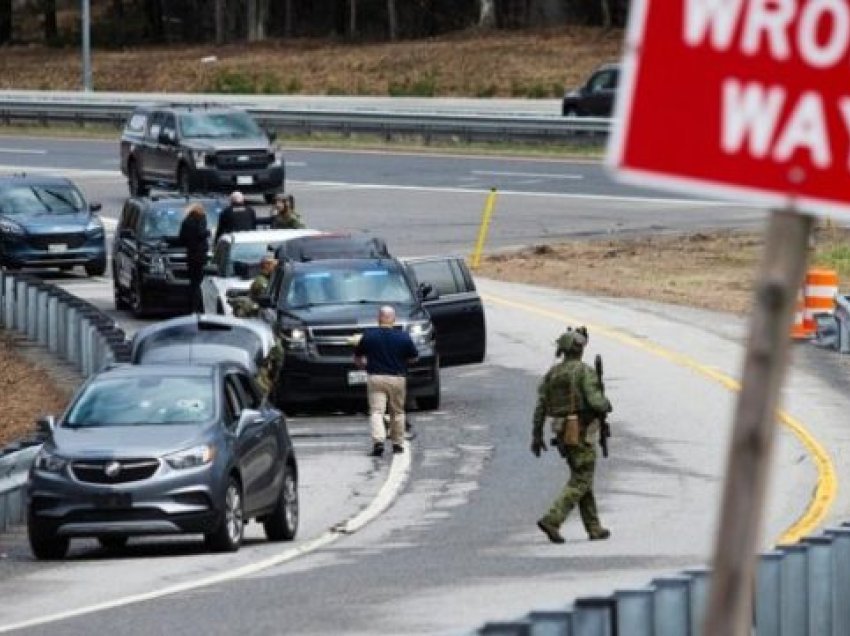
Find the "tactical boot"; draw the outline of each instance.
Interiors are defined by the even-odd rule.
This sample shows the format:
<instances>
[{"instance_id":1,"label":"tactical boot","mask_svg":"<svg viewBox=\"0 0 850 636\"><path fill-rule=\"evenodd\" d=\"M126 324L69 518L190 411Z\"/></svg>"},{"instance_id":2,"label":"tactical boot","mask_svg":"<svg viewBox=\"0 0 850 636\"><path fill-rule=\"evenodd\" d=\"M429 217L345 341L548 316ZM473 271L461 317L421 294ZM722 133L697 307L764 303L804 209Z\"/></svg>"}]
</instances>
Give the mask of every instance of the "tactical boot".
<instances>
[{"instance_id":1,"label":"tactical boot","mask_svg":"<svg viewBox=\"0 0 850 636\"><path fill-rule=\"evenodd\" d=\"M373 447L369 455L373 457L381 457L384 453L384 444L379 442L374 443Z\"/></svg>"},{"instance_id":2,"label":"tactical boot","mask_svg":"<svg viewBox=\"0 0 850 636\"><path fill-rule=\"evenodd\" d=\"M559 531L558 527L551 523L545 517L537 520L537 525L540 530L545 533L552 543L561 544L565 542L565 541Z\"/></svg>"},{"instance_id":3,"label":"tactical boot","mask_svg":"<svg viewBox=\"0 0 850 636\"><path fill-rule=\"evenodd\" d=\"M604 540L608 539L611 535L610 531L605 528L600 528L588 534L591 541Z\"/></svg>"}]
</instances>

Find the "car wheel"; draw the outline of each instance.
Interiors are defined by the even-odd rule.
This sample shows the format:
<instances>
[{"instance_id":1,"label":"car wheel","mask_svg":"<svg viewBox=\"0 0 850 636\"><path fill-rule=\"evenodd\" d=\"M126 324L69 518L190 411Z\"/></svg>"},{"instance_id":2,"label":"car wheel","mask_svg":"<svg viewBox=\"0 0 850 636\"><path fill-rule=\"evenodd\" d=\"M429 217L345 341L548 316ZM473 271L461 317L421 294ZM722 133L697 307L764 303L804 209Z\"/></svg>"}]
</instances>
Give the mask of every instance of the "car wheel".
<instances>
[{"instance_id":1,"label":"car wheel","mask_svg":"<svg viewBox=\"0 0 850 636\"><path fill-rule=\"evenodd\" d=\"M416 398L416 405L419 410L436 410L440 408L441 398L440 376L438 374L431 394Z\"/></svg>"},{"instance_id":2,"label":"car wheel","mask_svg":"<svg viewBox=\"0 0 850 636\"><path fill-rule=\"evenodd\" d=\"M218 527L212 532L205 535L206 544L212 550L218 552L233 552L238 550L242 541L244 530L244 510L241 489L238 482L234 477L230 477L225 495L221 520Z\"/></svg>"},{"instance_id":3,"label":"car wheel","mask_svg":"<svg viewBox=\"0 0 850 636\"><path fill-rule=\"evenodd\" d=\"M97 538L98 542L104 549L111 550L120 550L126 547L129 538L127 536L115 535L105 535Z\"/></svg>"},{"instance_id":4,"label":"car wheel","mask_svg":"<svg viewBox=\"0 0 850 636\"><path fill-rule=\"evenodd\" d=\"M58 536L52 528L32 514L29 513L27 527L28 537L31 549L35 557L40 560L56 560L63 559L67 553L69 546L69 538Z\"/></svg>"},{"instance_id":5,"label":"car wheel","mask_svg":"<svg viewBox=\"0 0 850 636\"><path fill-rule=\"evenodd\" d=\"M94 263L85 265L84 269L87 275L91 277L94 276L103 276L105 273L107 268L106 261L105 260L101 261L98 261Z\"/></svg>"},{"instance_id":6,"label":"car wheel","mask_svg":"<svg viewBox=\"0 0 850 636\"><path fill-rule=\"evenodd\" d=\"M144 317L147 312L144 299L144 289L137 277L133 282L132 286L131 297L129 305L132 312L135 317L140 318Z\"/></svg>"},{"instance_id":7,"label":"car wheel","mask_svg":"<svg viewBox=\"0 0 850 636\"><path fill-rule=\"evenodd\" d=\"M284 469L283 482L276 506L273 512L264 519L263 523L266 536L271 541L289 541L295 538L299 520L299 509L297 479L294 467L288 463Z\"/></svg>"},{"instance_id":8,"label":"car wheel","mask_svg":"<svg viewBox=\"0 0 850 636\"><path fill-rule=\"evenodd\" d=\"M130 305L126 300L123 294L114 271L113 273L113 289L114 305L116 310L126 310L130 309Z\"/></svg>"},{"instance_id":9,"label":"car wheel","mask_svg":"<svg viewBox=\"0 0 850 636\"><path fill-rule=\"evenodd\" d=\"M135 196L140 197L145 196L149 193L149 189L145 184L136 161L131 161L128 166L128 185L131 196Z\"/></svg>"},{"instance_id":10,"label":"car wheel","mask_svg":"<svg viewBox=\"0 0 850 636\"><path fill-rule=\"evenodd\" d=\"M182 164L178 169L176 177L176 180L179 192L184 195L189 195L191 191L190 175L188 169Z\"/></svg>"}]
</instances>

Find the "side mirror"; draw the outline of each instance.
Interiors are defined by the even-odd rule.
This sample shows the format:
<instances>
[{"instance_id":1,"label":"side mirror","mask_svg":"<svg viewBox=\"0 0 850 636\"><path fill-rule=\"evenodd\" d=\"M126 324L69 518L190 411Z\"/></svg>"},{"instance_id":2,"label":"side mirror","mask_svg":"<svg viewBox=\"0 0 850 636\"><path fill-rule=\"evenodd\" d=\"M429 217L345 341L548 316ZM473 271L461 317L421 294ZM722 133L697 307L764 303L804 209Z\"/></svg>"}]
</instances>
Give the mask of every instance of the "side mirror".
<instances>
[{"instance_id":1,"label":"side mirror","mask_svg":"<svg viewBox=\"0 0 850 636\"><path fill-rule=\"evenodd\" d=\"M241 413L237 422L236 431L237 436L241 435L245 429L262 421L262 415L259 411L251 409L244 409Z\"/></svg>"},{"instance_id":2,"label":"side mirror","mask_svg":"<svg viewBox=\"0 0 850 636\"><path fill-rule=\"evenodd\" d=\"M101 210L103 205L99 202L91 202L89 206L89 210L92 212L97 212Z\"/></svg>"},{"instance_id":3,"label":"side mirror","mask_svg":"<svg viewBox=\"0 0 850 636\"><path fill-rule=\"evenodd\" d=\"M54 415L44 415L38 418L35 421L37 433L41 436L46 437L51 435L55 429L56 424Z\"/></svg>"},{"instance_id":4,"label":"side mirror","mask_svg":"<svg viewBox=\"0 0 850 636\"><path fill-rule=\"evenodd\" d=\"M426 301L437 300L439 297L439 293L433 285L429 283L425 282L420 284L418 289L420 298L421 300Z\"/></svg>"},{"instance_id":5,"label":"side mirror","mask_svg":"<svg viewBox=\"0 0 850 636\"><path fill-rule=\"evenodd\" d=\"M120 230L118 236L122 239L132 239L134 236L133 230L126 228Z\"/></svg>"}]
</instances>

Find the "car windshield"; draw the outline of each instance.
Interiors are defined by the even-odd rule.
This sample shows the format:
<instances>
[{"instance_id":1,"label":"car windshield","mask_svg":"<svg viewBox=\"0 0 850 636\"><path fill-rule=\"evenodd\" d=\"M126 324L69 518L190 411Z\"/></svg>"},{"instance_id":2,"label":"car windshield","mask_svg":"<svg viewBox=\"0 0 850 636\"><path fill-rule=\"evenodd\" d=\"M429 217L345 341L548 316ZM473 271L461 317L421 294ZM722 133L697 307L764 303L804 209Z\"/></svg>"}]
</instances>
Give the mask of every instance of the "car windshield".
<instances>
[{"instance_id":1,"label":"car windshield","mask_svg":"<svg viewBox=\"0 0 850 636\"><path fill-rule=\"evenodd\" d=\"M85 210L85 202L81 194L74 186L67 184L22 184L3 187L0 191L0 213L8 215L50 214L55 215L72 214Z\"/></svg>"},{"instance_id":2,"label":"car windshield","mask_svg":"<svg viewBox=\"0 0 850 636\"><path fill-rule=\"evenodd\" d=\"M181 133L184 137L197 138L237 138L260 137L263 133L252 119L247 114L239 112L193 112L179 115L179 124Z\"/></svg>"},{"instance_id":3,"label":"car windshield","mask_svg":"<svg viewBox=\"0 0 850 636\"><path fill-rule=\"evenodd\" d=\"M277 245L268 241L253 243L234 243L231 248L228 262L226 264L226 269L225 276L231 277L236 275L234 269L234 263L237 262L243 263L249 266L257 266L262 258L267 255L272 255L275 253L267 248L271 245Z\"/></svg>"},{"instance_id":4,"label":"car windshield","mask_svg":"<svg viewBox=\"0 0 850 636\"><path fill-rule=\"evenodd\" d=\"M215 413L212 377L197 377L158 375L144 375L139 377L105 378L94 382L88 386L76 402L63 425L70 427L102 427L140 425L169 425L202 423L210 420Z\"/></svg>"},{"instance_id":5,"label":"car windshield","mask_svg":"<svg viewBox=\"0 0 850 636\"><path fill-rule=\"evenodd\" d=\"M412 304L414 300L409 286L401 273L378 267L366 269L352 267L348 268L333 268L296 273L290 282L287 292L284 296L286 307L295 308L316 305L363 303Z\"/></svg>"},{"instance_id":6,"label":"car windshield","mask_svg":"<svg viewBox=\"0 0 850 636\"><path fill-rule=\"evenodd\" d=\"M148 335L143 336L134 353L134 362L138 363L148 357L150 351L160 348L192 344L198 345L211 344L230 346L245 350L252 360L262 359L263 349L263 343L260 337L251 329L239 326L208 324L199 329L197 324L193 322L185 325L176 325L156 330Z\"/></svg>"},{"instance_id":7,"label":"car windshield","mask_svg":"<svg viewBox=\"0 0 850 636\"><path fill-rule=\"evenodd\" d=\"M144 240L153 240L167 238L174 238L178 236L181 224L185 216L185 204L170 206L156 206L148 210L144 216L140 236ZM215 201L203 201L202 203L206 212L207 220L207 226L213 236L214 235L220 213L222 209L222 203Z\"/></svg>"}]
</instances>

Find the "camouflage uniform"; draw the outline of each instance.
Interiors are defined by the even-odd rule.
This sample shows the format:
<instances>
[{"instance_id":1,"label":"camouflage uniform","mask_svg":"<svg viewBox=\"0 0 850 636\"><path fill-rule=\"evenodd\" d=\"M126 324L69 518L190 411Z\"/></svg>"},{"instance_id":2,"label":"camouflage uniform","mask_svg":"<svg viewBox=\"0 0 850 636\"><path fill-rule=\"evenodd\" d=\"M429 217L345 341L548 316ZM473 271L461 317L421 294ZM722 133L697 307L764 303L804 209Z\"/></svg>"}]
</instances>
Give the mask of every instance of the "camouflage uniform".
<instances>
[{"instance_id":1,"label":"camouflage uniform","mask_svg":"<svg viewBox=\"0 0 850 636\"><path fill-rule=\"evenodd\" d=\"M284 216L279 214L273 217L271 223L271 229L302 229L306 227L298 215L293 212L290 212Z\"/></svg>"},{"instance_id":2,"label":"camouflage uniform","mask_svg":"<svg viewBox=\"0 0 850 636\"><path fill-rule=\"evenodd\" d=\"M584 527L591 539L607 538L609 532L602 527L598 516L593 490L593 480L596 457L594 443L598 426L598 415L610 412L612 406L604 394L594 369L580 361L584 339L568 331L569 338L565 340L564 336L558 341L559 353L564 353L565 359L551 367L539 385L538 399L533 418L532 451L539 456L539 451L547 449L543 440L546 416L551 418L554 437L560 452L566 459L570 469L569 480L544 517L539 520L538 525L554 543L564 542L558 531L572 509L577 503ZM560 440L567 415L573 414L571 410L574 404L579 420L580 440L578 446L565 446Z\"/></svg>"}]
</instances>

